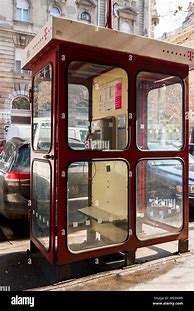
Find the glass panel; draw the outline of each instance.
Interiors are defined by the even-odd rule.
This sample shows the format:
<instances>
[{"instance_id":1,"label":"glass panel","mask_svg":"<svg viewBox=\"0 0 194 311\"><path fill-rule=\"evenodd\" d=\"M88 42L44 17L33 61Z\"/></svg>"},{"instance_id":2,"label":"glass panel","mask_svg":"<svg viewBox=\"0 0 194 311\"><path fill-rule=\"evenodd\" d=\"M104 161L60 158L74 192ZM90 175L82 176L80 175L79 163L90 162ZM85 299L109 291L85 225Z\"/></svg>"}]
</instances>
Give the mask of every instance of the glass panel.
<instances>
[{"instance_id":1,"label":"glass panel","mask_svg":"<svg viewBox=\"0 0 194 311\"><path fill-rule=\"evenodd\" d=\"M48 162L38 161L33 161L33 173L32 194L33 192L32 201L32 230L33 236L37 238L44 246L48 251L50 243L50 210L51 198L50 191L51 175L51 171L50 166Z\"/></svg>"},{"instance_id":2,"label":"glass panel","mask_svg":"<svg viewBox=\"0 0 194 311\"><path fill-rule=\"evenodd\" d=\"M29 101L26 97L20 96L15 98L14 99L12 103L12 109L17 109L30 110L30 105Z\"/></svg>"},{"instance_id":3,"label":"glass panel","mask_svg":"<svg viewBox=\"0 0 194 311\"><path fill-rule=\"evenodd\" d=\"M183 163L175 158L169 159L162 158L164 159L153 159L140 161L137 166L136 193L136 225L137 237L141 240L145 240L174 234L179 232L183 224Z\"/></svg>"},{"instance_id":4,"label":"glass panel","mask_svg":"<svg viewBox=\"0 0 194 311\"><path fill-rule=\"evenodd\" d=\"M82 142L82 149L99 150L103 151L112 150L124 150L128 144L128 78L126 73L123 69L111 66L92 63L88 63L75 61L69 65L68 74L68 124L71 129L74 128L77 134L74 138ZM69 144L72 149L76 149L69 143ZM69 135L73 132L69 130Z\"/></svg>"},{"instance_id":5,"label":"glass panel","mask_svg":"<svg viewBox=\"0 0 194 311\"><path fill-rule=\"evenodd\" d=\"M34 79L33 90L33 128L35 129L33 139L33 148L36 150L45 151L49 151L51 147L51 136L52 104L52 69L51 65L48 65L42 69L39 73L37 73Z\"/></svg>"},{"instance_id":6,"label":"glass panel","mask_svg":"<svg viewBox=\"0 0 194 311\"><path fill-rule=\"evenodd\" d=\"M73 162L68 169L68 199L67 206L68 246L71 252L79 252L91 249L104 247L125 242L127 240L129 231L128 226L128 167L125 161L119 160L109 160L105 161L87 161Z\"/></svg>"},{"instance_id":7,"label":"glass panel","mask_svg":"<svg viewBox=\"0 0 194 311\"><path fill-rule=\"evenodd\" d=\"M143 150L178 150L182 148L183 144L183 99L182 80L178 77L148 72L140 72L137 77L137 146Z\"/></svg>"},{"instance_id":8,"label":"glass panel","mask_svg":"<svg viewBox=\"0 0 194 311\"><path fill-rule=\"evenodd\" d=\"M27 9L23 9L23 20L24 22L28 22L29 20L29 11Z\"/></svg>"},{"instance_id":9,"label":"glass panel","mask_svg":"<svg viewBox=\"0 0 194 311\"><path fill-rule=\"evenodd\" d=\"M20 8L16 8L16 20L22 20L22 9Z\"/></svg>"}]
</instances>

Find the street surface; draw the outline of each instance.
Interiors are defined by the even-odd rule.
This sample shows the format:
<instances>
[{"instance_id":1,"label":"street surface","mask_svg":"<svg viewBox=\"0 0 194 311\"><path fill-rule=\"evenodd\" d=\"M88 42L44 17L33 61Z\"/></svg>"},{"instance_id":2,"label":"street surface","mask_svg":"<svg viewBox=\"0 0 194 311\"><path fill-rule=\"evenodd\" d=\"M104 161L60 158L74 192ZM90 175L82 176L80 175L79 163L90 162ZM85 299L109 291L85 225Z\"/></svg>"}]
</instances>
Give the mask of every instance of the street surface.
<instances>
[{"instance_id":1,"label":"street surface","mask_svg":"<svg viewBox=\"0 0 194 311\"><path fill-rule=\"evenodd\" d=\"M27 250L29 249L28 228L28 223L22 222L15 223L9 222L0 217L0 286L10 286L11 291L19 290L64 291L137 291L148 290L152 291L159 290L194 290L194 222L192 218L189 225L190 231L189 230L190 237L189 246L190 252L182 254L177 254L178 245L177 241L152 246L146 248L138 249L136 253L136 264L122 269L113 270L62 282L56 283L52 275L48 274L50 267L44 257L38 253L31 256Z\"/></svg>"}]
</instances>

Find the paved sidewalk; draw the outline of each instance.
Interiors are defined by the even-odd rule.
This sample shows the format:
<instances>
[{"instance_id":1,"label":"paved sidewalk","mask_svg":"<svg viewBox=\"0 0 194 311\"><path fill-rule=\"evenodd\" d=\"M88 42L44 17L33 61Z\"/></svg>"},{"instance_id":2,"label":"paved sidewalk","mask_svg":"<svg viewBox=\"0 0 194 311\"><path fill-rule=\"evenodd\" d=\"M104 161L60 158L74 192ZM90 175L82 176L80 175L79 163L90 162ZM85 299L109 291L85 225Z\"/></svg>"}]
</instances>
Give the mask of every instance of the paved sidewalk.
<instances>
[{"instance_id":1,"label":"paved sidewalk","mask_svg":"<svg viewBox=\"0 0 194 311\"><path fill-rule=\"evenodd\" d=\"M174 290L181 291L194 290L194 224L192 221L189 225L189 252L181 254L177 254L178 246L178 241L169 242L138 249L136 253L136 264L120 269L98 273L94 275L84 277L74 280L70 280L58 283L48 286L35 289L31 289L34 291L38 290L39 291L137 291L148 290L152 291L159 290L166 290L164 291Z\"/></svg>"},{"instance_id":2,"label":"paved sidewalk","mask_svg":"<svg viewBox=\"0 0 194 311\"><path fill-rule=\"evenodd\" d=\"M1 243L0 252L0 286L10 286L11 291L94 291L117 291L160 290L194 290L194 221L189 224L190 228L189 245L190 252L182 254L177 254L178 246L178 241L154 245L149 247L138 249L136 253L136 264L123 268L106 272L103 272L83 277L77 276L76 279L58 283L54 283L56 279L52 272L52 268L45 258L39 252L31 256L27 251L29 244L29 240L7 242Z\"/></svg>"},{"instance_id":3,"label":"paved sidewalk","mask_svg":"<svg viewBox=\"0 0 194 311\"><path fill-rule=\"evenodd\" d=\"M36 291L119 291L152 290L152 291L159 290L178 290L182 291L187 290L194 290L194 251L187 253L169 256L165 258L162 258L147 262L137 264L121 269L98 273L94 275L80 278L75 280L70 280L58 283L48 286L31 290Z\"/></svg>"}]
</instances>

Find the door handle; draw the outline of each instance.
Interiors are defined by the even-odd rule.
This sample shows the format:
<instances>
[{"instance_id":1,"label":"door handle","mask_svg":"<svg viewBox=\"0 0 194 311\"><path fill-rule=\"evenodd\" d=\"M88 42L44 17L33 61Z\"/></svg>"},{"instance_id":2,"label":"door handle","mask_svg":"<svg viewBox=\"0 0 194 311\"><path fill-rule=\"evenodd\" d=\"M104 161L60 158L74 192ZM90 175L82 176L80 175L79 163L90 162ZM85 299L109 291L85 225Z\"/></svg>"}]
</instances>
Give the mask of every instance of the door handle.
<instances>
[{"instance_id":1,"label":"door handle","mask_svg":"<svg viewBox=\"0 0 194 311\"><path fill-rule=\"evenodd\" d=\"M54 155L46 154L48 155L44 155L43 158L47 160L54 160Z\"/></svg>"}]
</instances>

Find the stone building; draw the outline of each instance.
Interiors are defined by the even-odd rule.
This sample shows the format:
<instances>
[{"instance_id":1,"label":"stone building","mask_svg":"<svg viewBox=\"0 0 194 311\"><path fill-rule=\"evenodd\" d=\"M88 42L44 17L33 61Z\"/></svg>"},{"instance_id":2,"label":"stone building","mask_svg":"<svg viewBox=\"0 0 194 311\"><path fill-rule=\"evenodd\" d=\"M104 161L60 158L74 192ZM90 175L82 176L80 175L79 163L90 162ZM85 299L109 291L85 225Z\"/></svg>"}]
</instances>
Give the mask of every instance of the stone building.
<instances>
[{"instance_id":1,"label":"stone building","mask_svg":"<svg viewBox=\"0 0 194 311\"><path fill-rule=\"evenodd\" d=\"M187 15L180 28L175 29L174 31L168 32L164 32L161 38L158 39L175 44L181 45L189 47L194 48L194 27L193 29L194 23L194 6L192 2L191 1L187 9ZM190 71L189 80L189 87L190 91L189 102L189 110L188 119L189 117L190 131L194 126L194 68Z\"/></svg>"},{"instance_id":2,"label":"stone building","mask_svg":"<svg viewBox=\"0 0 194 311\"><path fill-rule=\"evenodd\" d=\"M61 16L75 20L79 20L83 22L96 24L102 26L106 25L107 14L106 10L107 4L106 0L18 0L0 0L0 94L0 139L5 137L8 126L12 123L21 123L25 124L30 122L30 105L28 100L30 80L30 72L21 69L21 63L22 51L47 21L50 15ZM111 2L113 3L113 27L121 31L153 37L154 27L158 22L158 15L155 6L155 0L138 0L134 1L128 0L116 0Z\"/></svg>"}]
</instances>

